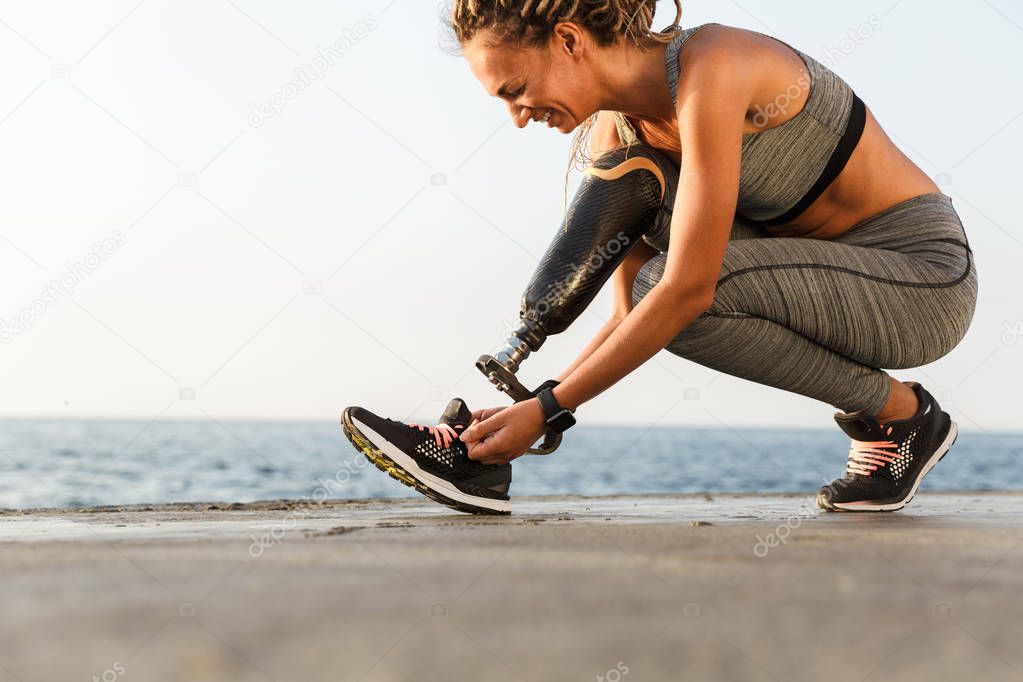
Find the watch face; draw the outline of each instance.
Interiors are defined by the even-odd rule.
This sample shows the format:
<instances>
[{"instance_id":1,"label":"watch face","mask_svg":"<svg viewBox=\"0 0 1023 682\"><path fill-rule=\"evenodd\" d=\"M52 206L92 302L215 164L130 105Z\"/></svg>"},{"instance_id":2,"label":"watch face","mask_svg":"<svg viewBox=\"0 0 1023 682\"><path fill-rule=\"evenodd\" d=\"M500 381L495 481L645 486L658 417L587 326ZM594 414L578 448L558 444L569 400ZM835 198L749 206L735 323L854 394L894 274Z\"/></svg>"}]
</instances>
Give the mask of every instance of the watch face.
<instances>
[{"instance_id":1,"label":"watch face","mask_svg":"<svg viewBox=\"0 0 1023 682\"><path fill-rule=\"evenodd\" d=\"M553 428L560 433L576 423L574 416L568 410L563 410L548 421L548 424Z\"/></svg>"}]
</instances>

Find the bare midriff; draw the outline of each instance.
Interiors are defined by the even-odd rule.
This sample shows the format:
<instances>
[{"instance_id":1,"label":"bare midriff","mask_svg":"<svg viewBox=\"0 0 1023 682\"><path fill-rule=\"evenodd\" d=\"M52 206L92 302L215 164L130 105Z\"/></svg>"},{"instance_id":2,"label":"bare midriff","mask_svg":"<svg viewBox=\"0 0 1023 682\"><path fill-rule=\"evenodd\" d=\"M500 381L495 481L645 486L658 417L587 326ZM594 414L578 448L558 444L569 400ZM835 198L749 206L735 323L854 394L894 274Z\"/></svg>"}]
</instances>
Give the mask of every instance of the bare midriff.
<instances>
[{"instance_id":1,"label":"bare midriff","mask_svg":"<svg viewBox=\"0 0 1023 682\"><path fill-rule=\"evenodd\" d=\"M937 185L895 146L881 128L868 108L866 123L862 136L842 172L806 210L790 223L763 228L773 236L824 239L837 238L864 220L896 204L921 195L940 191ZM670 129L628 117L641 140L663 152L679 166L682 162L678 146L679 132L676 124ZM762 131L747 121L746 133Z\"/></svg>"}]
</instances>

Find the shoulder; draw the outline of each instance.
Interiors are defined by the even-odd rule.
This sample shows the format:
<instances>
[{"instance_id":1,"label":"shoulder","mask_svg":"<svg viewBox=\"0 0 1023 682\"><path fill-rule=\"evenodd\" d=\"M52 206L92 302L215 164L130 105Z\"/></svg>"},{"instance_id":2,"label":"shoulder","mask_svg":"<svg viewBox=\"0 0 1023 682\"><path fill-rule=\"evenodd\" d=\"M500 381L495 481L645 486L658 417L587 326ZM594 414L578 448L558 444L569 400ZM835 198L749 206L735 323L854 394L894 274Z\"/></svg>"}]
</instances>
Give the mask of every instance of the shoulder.
<instances>
[{"instance_id":1,"label":"shoulder","mask_svg":"<svg viewBox=\"0 0 1023 682\"><path fill-rule=\"evenodd\" d=\"M748 30L717 24L703 26L687 38L679 51L678 106L682 105L687 92L698 90L705 92L745 94L749 93L759 74L758 59L763 48L757 39L757 34Z\"/></svg>"},{"instance_id":2,"label":"shoulder","mask_svg":"<svg viewBox=\"0 0 1023 682\"><path fill-rule=\"evenodd\" d=\"M759 46L756 32L720 24L708 24L701 27L687 38L679 51L678 58L681 75L700 73L706 74L723 69L737 69L741 66L750 67L751 61L755 59Z\"/></svg>"}]
</instances>

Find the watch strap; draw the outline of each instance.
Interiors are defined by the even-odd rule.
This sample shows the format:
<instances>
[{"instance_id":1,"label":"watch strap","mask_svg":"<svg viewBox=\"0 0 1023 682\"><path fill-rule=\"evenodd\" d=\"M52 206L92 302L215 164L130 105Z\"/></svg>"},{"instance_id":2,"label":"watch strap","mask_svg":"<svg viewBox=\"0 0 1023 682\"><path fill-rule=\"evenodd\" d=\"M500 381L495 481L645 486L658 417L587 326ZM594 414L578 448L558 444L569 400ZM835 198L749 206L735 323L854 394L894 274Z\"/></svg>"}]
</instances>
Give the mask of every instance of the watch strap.
<instances>
[{"instance_id":1,"label":"watch strap","mask_svg":"<svg viewBox=\"0 0 1023 682\"><path fill-rule=\"evenodd\" d=\"M548 379L541 384L535 389L531 393L531 397L537 397L539 393L547 388L553 388L560 384L560 382L554 379Z\"/></svg>"},{"instance_id":2,"label":"watch strap","mask_svg":"<svg viewBox=\"0 0 1023 682\"><path fill-rule=\"evenodd\" d=\"M553 393L553 388L546 388L538 392L537 396L544 413L545 419L550 419L559 413L563 409L557 401Z\"/></svg>"}]
</instances>

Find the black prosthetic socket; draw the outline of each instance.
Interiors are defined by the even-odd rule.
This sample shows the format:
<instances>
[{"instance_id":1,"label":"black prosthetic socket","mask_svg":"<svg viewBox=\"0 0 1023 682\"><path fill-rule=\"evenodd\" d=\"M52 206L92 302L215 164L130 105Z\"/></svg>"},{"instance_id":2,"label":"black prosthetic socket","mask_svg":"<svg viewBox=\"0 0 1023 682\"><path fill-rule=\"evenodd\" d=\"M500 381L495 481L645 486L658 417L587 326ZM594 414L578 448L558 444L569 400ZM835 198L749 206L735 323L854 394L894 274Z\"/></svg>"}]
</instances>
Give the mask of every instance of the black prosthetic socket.
<instances>
[{"instance_id":1,"label":"black prosthetic socket","mask_svg":"<svg viewBox=\"0 0 1023 682\"><path fill-rule=\"evenodd\" d=\"M561 333L580 316L627 254L648 231L664 228L670 221L679 170L667 156L649 145L639 143L610 151L600 156L587 171L563 224L547 249L521 298L520 316L535 331L524 339L531 346L549 335Z\"/></svg>"},{"instance_id":2,"label":"black prosthetic socket","mask_svg":"<svg viewBox=\"0 0 1023 682\"><path fill-rule=\"evenodd\" d=\"M645 143L637 143L605 152L588 168L564 221L542 258L521 298L519 325L497 356L481 355L475 365L496 386L517 402L535 397L544 386L532 391L521 384L515 375L522 361L541 346L549 335L561 333L580 316L631 249L647 234L663 235L668 232L680 170L667 156ZM532 454L550 454L560 445L561 434L549 430L542 446L526 450Z\"/></svg>"},{"instance_id":3,"label":"black prosthetic socket","mask_svg":"<svg viewBox=\"0 0 1023 682\"><path fill-rule=\"evenodd\" d=\"M519 326L508 340L506 347L495 356L483 356L476 364L502 391L527 396L529 391L517 384L513 376L522 360L541 346L549 335L561 333L580 316L628 253L646 233L663 234L668 231L679 175L678 167L664 154L642 141L602 153L587 170L562 224L552 240L521 297Z\"/></svg>"}]
</instances>

